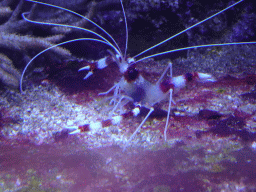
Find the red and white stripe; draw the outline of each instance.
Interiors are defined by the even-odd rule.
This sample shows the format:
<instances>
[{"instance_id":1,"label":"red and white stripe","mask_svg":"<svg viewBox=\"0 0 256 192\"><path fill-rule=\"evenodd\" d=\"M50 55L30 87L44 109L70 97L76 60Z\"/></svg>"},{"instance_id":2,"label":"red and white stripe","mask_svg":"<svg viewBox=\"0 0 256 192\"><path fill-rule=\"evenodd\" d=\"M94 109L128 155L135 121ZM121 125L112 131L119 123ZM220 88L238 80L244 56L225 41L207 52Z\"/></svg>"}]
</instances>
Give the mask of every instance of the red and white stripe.
<instances>
[{"instance_id":1,"label":"red and white stripe","mask_svg":"<svg viewBox=\"0 0 256 192\"><path fill-rule=\"evenodd\" d=\"M112 125L116 125L120 124L122 120L129 117L136 116L140 113L141 105L137 105L133 110L126 113L120 115L114 116L110 119L100 121L92 122L88 124L86 124L79 126L66 127L66 128L71 129L76 129L68 134L74 134L84 132L96 132L100 129L111 126Z\"/></svg>"},{"instance_id":2,"label":"red and white stripe","mask_svg":"<svg viewBox=\"0 0 256 192\"><path fill-rule=\"evenodd\" d=\"M175 77L170 78L170 79L165 80L161 83L160 84L160 88L164 94L165 93L167 92L171 89L172 89L177 92L178 91L182 88L184 88L188 82L194 81L205 82L215 82L216 80L212 75L205 73L193 72L195 73L187 73L183 75Z\"/></svg>"},{"instance_id":3,"label":"red and white stripe","mask_svg":"<svg viewBox=\"0 0 256 192\"><path fill-rule=\"evenodd\" d=\"M106 56L108 57L105 57L95 62L91 62L93 63L86 62L86 66L79 69L78 71L87 70L89 71L85 77L83 78L85 79L89 78L95 71L103 69L109 65L110 63L114 62L113 58L110 56Z\"/></svg>"}]
</instances>

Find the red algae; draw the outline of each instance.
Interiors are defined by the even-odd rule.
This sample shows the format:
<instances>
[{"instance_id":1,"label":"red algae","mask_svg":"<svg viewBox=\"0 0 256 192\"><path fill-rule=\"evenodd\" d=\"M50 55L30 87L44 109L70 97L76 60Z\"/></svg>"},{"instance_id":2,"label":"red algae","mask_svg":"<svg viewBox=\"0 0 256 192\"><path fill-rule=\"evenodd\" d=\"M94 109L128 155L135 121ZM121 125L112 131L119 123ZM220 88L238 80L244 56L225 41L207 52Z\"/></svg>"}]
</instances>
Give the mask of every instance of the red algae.
<instances>
[{"instance_id":1,"label":"red algae","mask_svg":"<svg viewBox=\"0 0 256 192\"><path fill-rule=\"evenodd\" d=\"M241 97L246 100L247 100L252 103L256 103L256 92L254 89L253 91L241 94Z\"/></svg>"},{"instance_id":2,"label":"red algae","mask_svg":"<svg viewBox=\"0 0 256 192\"><path fill-rule=\"evenodd\" d=\"M9 136L6 141L1 143L1 153L0 160L1 180L5 189L14 190L25 189L29 187L29 181L34 178L38 178L41 190L80 191L153 191L162 190L177 191L181 190L186 191L229 190L240 188L255 189L255 178L253 174L256 169L253 165L255 157L255 149L249 145L254 141L254 133L248 127L251 123L252 115L243 116L240 108L224 107L218 107L218 102L227 107L236 102L240 105L246 105L245 100L240 99L240 94L239 90L244 84L232 86L216 83L211 86L211 91L205 91L206 87L202 85L195 85L197 89L187 89L175 96L174 100L181 98L173 107L168 132L168 142L164 143L162 138L165 121L166 111L161 109L155 111L151 118L124 153L122 150L122 143L110 141L110 138L122 136L124 138L130 135L148 109L142 109L142 116L134 119L127 119L121 125L116 127L119 132L108 129L94 135L85 134L69 136L63 125L54 127L54 123L49 126L52 130L44 139L44 143L37 143L36 135L44 133L43 129L31 130L32 134L20 133L14 136ZM84 95L85 99L81 109L83 115L90 113L89 109L94 109L95 100L86 101L89 96ZM50 110L55 113L59 111L63 113L69 111L61 107L65 107L54 103L45 109L41 107L41 112ZM64 118L72 119L76 116L70 112L80 109L77 104L68 112L69 116ZM230 116L226 111L231 110L238 116ZM64 98L59 97L65 105L70 106ZM207 102L198 102L198 98L206 98ZM99 113L95 113L96 119L103 118ZM230 94L233 99L225 103ZM41 89L49 90L49 84ZM33 109L29 105L29 116ZM224 93L217 90L225 88ZM199 131L202 138L197 138ZM38 113L38 120L42 114ZM210 97L205 97L211 92ZM57 119L62 119L60 114ZM9 174L9 178L3 176ZM57 96L62 95L56 92ZM185 101L189 99L189 104Z\"/></svg>"},{"instance_id":3,"label":"red algae","mask_svg":"<svg viewBox=\"0 0 256 192\"><path fill-rule=\"evenodd\" d=\"M239 86L243 85L245 89L245 90L249 88L250 88L251 85L255 85L256 83L256 75L254 74L249 74L251 75L242 76L238 76L238 77L230 75L227 75L219 79L217 83L218 85L226 87L227 86Z\"/></svg>"},{"instance_id":4,"label":"red algae","mask_svg":"<svg viewBox=\"0 0 256 192\"><path fill-rule=\"evenodd\" d=\"M223 116L222 114L216 111L205 109L201 110L200 109L198 116L199 118L208 120L217 119L218 119L222 116Z\"/></svg>"},{"instance_id":5,"label":"red algae","mask_svg":"<svg viewBox=\"0 0 256 192\"><path fill-rule=\"evenodd\" d=\"M46 104L41 105L38 110L33 102L27 103L25 110L29 118L25 116L26 126L15 135L7 135L7 140L1 143L1 174L9 173L12 179L3 178L4 189L20 189L28 185L28 181L34 176L40 179L42 189L52 189L64 191L82 191L86 190L97 191L153 191L159 189L167 189L172 192L181 189L185 191L204 191L208 188L214 190L225 189L225 182L229 184L229 188L241 187L245 184L254 186L255 179L249 175L251 164L239 159L239 153L247 154L249 149L255 155L254 147L245 147L252 145L255 140L255 135L252 131L253 127L253 114L241 110L241 106L247 105L248 100L243 98L242 94L253 92L253 85L241 77L232 84L230 80L220 80L207 87L203 84L192 84L190 88L185 89L173 97L176 103L173 107L168 132L168 143L163 143L163 131L165 124L166 110L166 103L159 104L159 108L153 113L151 118L144 126L125 153L122 152L123 142L119 140L129 136L137 126L144 114L148 113L148 109L143 108L139 117L125 120L120 126L108 128L94 135L87 134L71 135L63 128L69 120L80 124L88 120L102 119L106 117L101 113L109 107L102 103L102 110L95 112L95 108L101 97L96 97L97 91L88 89L66 95L54 88L51 81L38 89L30 96L26 96L31 100L39 98L46 98ZM228 171L238 161L245 166L245 173L240 173L239 169L231 169L241 177L233 177ZM39 121L40 117L52 124L45 125L46 121ZM6 186L8 182L13 184L12 188ZM56 115L56 119L49 119L50 112L52 118ZM32 129L24 130L32 124ZM61 102L52 102L57 98ZM38 122L33 125L33 119ZM36 129L39 123L41 129ZM77 103L71 105L69 101ZM41 92L46 94L35 95ZM236 114L232 117L230 113ZM197 138L198 134L202 138ZM126 109L130 108L129 104Z\"/></svg>"},{"instance_id":6,"label":"red algae","mask_svg":"<svg viewBox=\"0 0 256 192\"><path fill-rule=\"evenodd\" d=\"M1 146L1 151L6 154L1 156L1 181L5 183L13 183L13 189L21 189L31 178L36 177L40 179L40 186L41 190L82 191L104 191L108 190L115 191L153 191L157 189L169 189L169 191L204 191L207 189L217 190L223 187L223 182L229 183L229 188L234 188L240 185L245 185L250 186L255 180L253 173L256 169L254 161L255 157L255 153L249 148L243 148L238 151L230 149L230 153L226 153L227 157L221 161L217 154L207 152L202 148L193 149L186 145L177 143L174 147L155 151L146 151L142 149L137 149L129 150L124 154L120 148L115 146L91 150L85 149L81 150L81 146L70 144L57 144L36 146L36 145ZM9 180L3 175L8 173L10 178ZM247 178L242 181L238 178ZM235 163L231 158L236 159ZM18 185L17 180L22 184ZM214 163L214 167L210 166Z\"/></svg>"},{"instance_id":7,"label":"red algae","mask_svg":"<svg viewBox=\"0 0 256 192\"><path fill-rule=\"evenodd\" d=\"M7 109L5 108L0 108L0 131L5 125L10 124L18 124L20 120L19 116L10 116L10 115Z\"/></svg>"},{"instance_id":8,"label":"red algae","mask_svg":"<svg viewBox=\"0 0 256 192\"><path fill-rule=\"evenodd\" d=\"M49 188L57 190L66 191L71 191L70 186L73 183L78 183L82 180L86 180L89 184L97 174L95 175L102 164L102 157L98 154L96 154L91 151L86 150L82 151L74 151L71 146L63 145L42 145L38 146L31 144L25 145L19 142L19 145L11 146L1 145L1 169L1 178L3 178L3 174L10 173L12 178L17 178L25 184L24 182L29 181L29 177L36 176L42 180L42 188L45 189ZM65 189L68 184L69 189ZM28 174L24 174L25 171Z\"/></svg>"}]
</instances>

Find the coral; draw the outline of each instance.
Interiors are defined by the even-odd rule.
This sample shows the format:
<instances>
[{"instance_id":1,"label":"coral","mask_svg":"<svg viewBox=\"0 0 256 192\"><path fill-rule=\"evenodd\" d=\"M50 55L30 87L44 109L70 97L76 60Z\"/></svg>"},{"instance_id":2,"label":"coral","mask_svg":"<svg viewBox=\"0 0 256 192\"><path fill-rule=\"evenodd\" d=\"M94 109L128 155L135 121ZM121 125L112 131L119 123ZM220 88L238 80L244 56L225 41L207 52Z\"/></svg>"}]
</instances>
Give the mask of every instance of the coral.
<instances>
[{"instance_id":1,"label":"coral","mask_svg":"<svg viewBox=\"0 0 256 192\"><path fill-rule=\"evenodd\" d=\"M5 55L1 53L0 54L0 60L1 66L0 71L0 75L2 83L3 83L9 87L17 88L17 87L19 83L19 79L20 75L18 70L14 67L12 60L11 60Z\"/></svg>"},{"instance_id":2,"label":"coral","mask_svg":"<svg viewBox=\"0 0 256 192\"><path fill-rule=\"evenodd\" d=\"M38 37L27 35L25 34L29 34L31 29L31 24L24 20L20 16L22 11L25 4L23 0L20 0L17 5L17 1L2 1L0 5L1 13L0 18L4 21L0 27L0 80L2 84L10 88L17 89L19 85L20 73L18 69L23 67L31 58L34 54L39 52L53 45L63 39L65 36L61 34L49 37ZM51 61L55 58L67 58L71 56L70 52L64 48L56 47L51 50L47 55L51 57ZM14 11L11 11L11 6L16 6ZM33 10L33 8L30 9Z\"/></svg>"}]
</instances>

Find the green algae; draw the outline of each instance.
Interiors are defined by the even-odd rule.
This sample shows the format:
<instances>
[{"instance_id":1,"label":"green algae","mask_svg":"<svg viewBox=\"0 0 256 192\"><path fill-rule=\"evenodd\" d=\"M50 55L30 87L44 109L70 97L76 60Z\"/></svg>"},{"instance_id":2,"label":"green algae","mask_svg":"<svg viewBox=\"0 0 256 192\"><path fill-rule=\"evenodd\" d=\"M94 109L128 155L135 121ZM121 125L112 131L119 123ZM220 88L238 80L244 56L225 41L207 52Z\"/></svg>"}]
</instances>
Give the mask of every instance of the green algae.
<instances>
[{"instance_id":1,"label":"green algae","mask_svg":"<svg viewBox=\"0 0 256 192\"><path fill-rule=\"evenodd\" d=\"M242 148L241 144L237 143L233 143L223 148L222 151L219 152L215 154L207 154L204 158L204 162L207 163L216 163L224 161L237 162L236 158L230 154L232 153L232 152L241 150Z\"/></svg>"},{"instance_id":2,"label":"green algae","mask_svg":"<svg viewBox=\"0 0 256 192\"><path fill-rule=\"evenodd\" d=\"M219 164L213 164L213 166L208 170L211 172L215 173L219 173L225 170L226 170L226 168Z\"/></svg>"},{"instance_id":3,"label":"green algae","mask_svg":"<svg viewBox=\"0 0 256 192\"><path fill-rule=\"evenodd\" d=\"M204 161L206 163L216 163L221 162L225 160L232 162L237 162L236 158L230 155L226 155L223 153L218 153L220 154L215 154L207 155L205 156Z\"/></svg>"},{"instance_id":4,"label":"green algae","mask_svg":"<svg viewBox=\"0 0 256 192\"><path fill-rule=\"evenodd\" d=\"M203 147L199 144L195 145L186 145L181 147L187 152L190 153L197 150L201 149Z\"/></svg>"},{"instance_id":5,"label":"green algae","mask_svg":"<svg viewBox=\"0 0 256 192\"><path fill-rule=\"evenodd\" d=\"M160 186L156 186L154 189L154 192L170 192L171 191L169 186L165 185L158 185Z\"/></svg>"},{"instance_id":6,"label":"green algae","mask_svg":"<svg viewBox=\"0 0 256 192\"><path fill-rule=\"evenodd\" d=\"M227 91L225 89L221 88L219 88L216 92L220 94L223 94Z\"/></svg>"},{"instance_id":7,"label":"green algae","mask_svg":"<svg viewBox=\"0 0 256 192\"><path fill-rule=\"evenodd\" d=\"M41 188L42 184L40 179L38 177L34 176L32 176L30 181L28 183L28 187L25 187L17 191L18 192L54 192L58 190L51 189L47 189L45 190Z\"/></svg>"}]
</instances>

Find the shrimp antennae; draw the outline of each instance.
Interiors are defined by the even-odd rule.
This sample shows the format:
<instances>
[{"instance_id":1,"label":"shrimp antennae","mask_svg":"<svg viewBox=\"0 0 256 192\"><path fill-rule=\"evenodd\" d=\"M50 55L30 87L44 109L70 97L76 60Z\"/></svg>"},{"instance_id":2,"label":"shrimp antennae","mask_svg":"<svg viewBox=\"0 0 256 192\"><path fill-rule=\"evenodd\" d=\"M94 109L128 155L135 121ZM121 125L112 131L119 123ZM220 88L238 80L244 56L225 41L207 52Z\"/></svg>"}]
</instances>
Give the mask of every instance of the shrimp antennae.
<instances>
[{"instance_id":1,"label":"shrimp antennae","mask_svg":"<svg viewBox=\"0 0 256 192\"><path fill-rule=\"evenodd\" d=\"M36 55L28 62L23 71L20 79L20 90L21 94L23 91L22 87L23 79L25 73L28 67L32 62L35 59L40 55L49 50L58 46L63 45L67 43L78 41L87 40L95 41L100 42L106 44L110 46L117 51L117 48L110 43L102 40L91 38L77 38L79 39L74 39L63 42L52 46L40 52Z\"/></svg>"},{"instance_id":2,"label":"shrimp antennae","mask_svg":"<svg viewBox=\"0 0 256 192\"><path fill-rule=\"evenodd\" d=\"M84 19L85 19L97 27L104 32L107 36L111 38L115 45L118 49L119 50L118 52L121 56L121 50L116 42L112 36L105 30L96 23L84 16L74 11L67 9L66 8L51 4L41 2L33 0L27 0L27 1L36 3L49 6L52 7L61 9L74 14ZM69 25L61 24L49 23L34 21L28 19L22 14L24 19L30 22L34 23L43 24L52 25L68 27L72 28L81 29L90 32L94 34L97 34L97 36L101 36L100 35L87 29L79 27Z\"/></svg>"},{"instance_id":3,"label":"shrimp antennae","mask_svg":"<svg viewBox=\"0 0 256 192\"><path fill-rule=\"evenodd\" d=\"M80 29L91 33L99 37L109 44L113 47L116 47L111 43L107 40L107 39L95 32L88 29L75 26L63 24L51 23L44 22L34 21L29 19L25 17L25 14L27 14L27 13L23 13L22 16L26 21L33 23L48 25L59 26L67 27L76 29ZM118 49L117 48L119 47L115 48L114 48L117 53L120 53Z\"/></svg>"},{"instance_id":4,"label":"shrimp antennae","mask_svg":"<svg viewBox=\"0 0 256 192\"><path fill-rule=\"evenodd\" d=\"M120 0L120 1L122 8L123 13L125 22L126 36L126 43L125 47L124 58L126 58L128 43L128 29L126 16L124 8L122 1L123 0Z\"/></svg>"},{"instance_id":5,"label":"shrimp antennae","mask_svg":"<svg viewBox=\"0 0 256 192\"><path fill-rule=\"evenodd\" d=\"M195 26L199 25L204 22L210 19L232 7L243 1L244 0L241 0L237 2L222 10L218 12L203 20L193 25L178 33L172 36L157 44L145 50L133 57L134 58L135 58L152 49L168 41L181 34L191 29L192 28L197 27Z\"/></svg>"},{"instance_id":6,"label":"shrimp antennae","mask_svg":"<svg viewBox=\"0 0 256 192\"><path fill-rule=\"evenodd\" d=\"M256 44L256 42L254 41L252 42L236 42L230 43L214 44L200 45L188 47L180 48L167 51L163 52L162 52L148 56L143 58L136 61L134 62L136 63L140 61L142 61L146 59L155 57L157 56L166 54L179 51L192 49L199 48L211 47L218 46L236 45L252 44Z\"/></svg>"},{"instance_id":7,"label":"shrimp antennae","mask_svg":"<svg viewBox=\"0 0 256 192\"><path fill-rule=\"evenodd\" d=\"M80 29L91 33L97 36L102 39L109 44L111 44L112 47L115 47L112 43L110 43L107 39L95 32L85 28L75 26L64 24L51 23L31 20L27 18L26 18L25 14L27 14L27 12L25 13L23 13L22 16L24 19L25 20L32 23L47 25L60 26L72 28L76 29ZM115 49L115 51L119 54L121 54L119 49L117 46Z\"/></svg>"}]
</instances>

